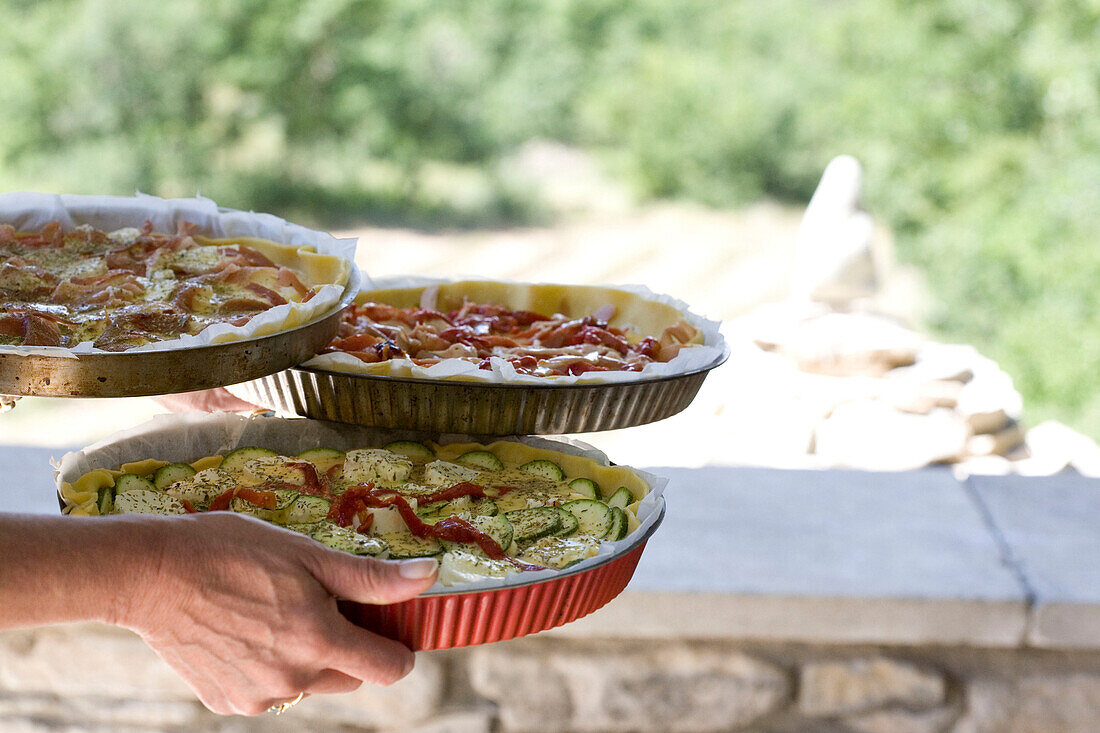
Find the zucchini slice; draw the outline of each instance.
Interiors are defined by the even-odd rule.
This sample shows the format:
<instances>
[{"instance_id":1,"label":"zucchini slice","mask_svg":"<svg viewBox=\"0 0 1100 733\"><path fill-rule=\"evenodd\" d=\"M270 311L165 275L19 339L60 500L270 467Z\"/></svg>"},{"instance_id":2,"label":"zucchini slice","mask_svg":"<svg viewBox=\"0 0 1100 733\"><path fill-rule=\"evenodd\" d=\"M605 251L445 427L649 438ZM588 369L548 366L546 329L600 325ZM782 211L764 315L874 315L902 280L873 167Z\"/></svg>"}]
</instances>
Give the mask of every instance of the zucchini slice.
<instances>
[{"instance_id":1,"label":"zucchini slice","mask_svg":"<svg viewBox=\"0 0 1100 733\"><path fill-rule=\"evenodd\" d=\"M598 539L583 536L572 538L565 538L553 536L542 538L526 549L518 556L519 560L547 567L561 569L566 568L598 553L600 543Z\"/></svg>"},{"instance_id":2,"label":"zucchini slice","mask_svg":"<svg viewBox=\"0 0 1100 733\"><path fill-rule=\"evenodd\" d=\"M450 502L444 501L437 501L426 504L417 506L416 512L419 516L424 517L437 514L443 511Z\"/></svg>"},{"instance_id":3,"label":"zucchini slice","mask_svg":"<svg viewBox=\"0 0 1100 733\"><path fill-rule=\"evenodd\" d=\"M319 522L327 517L331 504L329 500L322 497L300 494L294 500L284 511L281 518L284 524L302 524Z\"/></svg>"},{"instance_id":4,"label":"zucchini slice","mask_svg":"<svg viewBox=\"0 0 1100 733\"><path fill-rule=\"evenodd\" d=\"M267 458L279 456L276 452L269 449L258 447L241 447L227 454L222 462L218 467L221 470L233 473L238 475L244 473L248 461L257 458Z\"/></svg>"},{"instance_id":5,"label":"zucchini slice","mask_svg":"<svg viewBox=\"0 0 1100 733\"><path fill-rule=\"evenodd\" d=\"M610 506L613 516L612 523L604 539L611 541L617 541L626 537L628 529L628 523L625 514L625 510L617 506Z\"/></svg>"},{"instance_id":6,"label":"zucchini slice","mask_svg":"<svg viewBox=\"0 0 1100 733\"><path fill-rule=\"evenodd\" d=\"M275 510L278 511L284 510L290 507L300 495L299 491L292 489L278 489L273 492L276 496L276 503Z\"/></svg>"},{"instance_id":7,"label":"zucchini slice","mask_svg":"<svg viewBox=\"0 0 1100 733\"><path fill-rule=\"evenodd\" d=\"M276 497L276 504L274 508L260 507L239 496L234 496L230 503L230 511L251 515L269 521L277 521L280 516L280 513L292 506L300 495L298 491L293 489L278 489L273 491Z\"/></svg>"},{"instance_id":8,"label":"zucchini slice","mask_svg":"<svg viewBox=\"0 0 1100 733\"><path fill-rule=\"evenodd\" d=\"M98 490L97 501L97 508L100 515L105 516L112 513L114 501L115 493L114 487L102 487Z\"/></svg>"},{"instance_id":9,"label":"zucchini slice","mask_svg":"<svg viewBox=\"0 0 1100 733\"><path fill-rule=\"evenodd\" d=\"M283 525L285 528L298 533L306 535L310 535L320 527L320 523L316 522L312 522L308 523L290 523Z\"/></svg>"},{"instance_id":10,"label":"zucchini slice","mask_svg":"<svg viewBox=\"0 0 1100 733\"><path fill-rule=\"evenodd\" d=\"M520 470L554 481L564 481L565 475L561 467L551 461L543 459L539 459L531 461L520 466Z\"/></svg>"},{"instance_id":11,"label":"zucchini slice","mask_svg":"<svg viewBox=\"0 0 1100 733\"><path fill-rule=\"evenodd\" d=\"M601 497L601 492L597 483L590 479L584 478L577 478L569 482L569 487L577 493L582 495L586 498L593 499L597 499Z\"/></svg>"},{"instance_id":12,"label":"zucchini slice","mask_svg":"<svg viewBox=\"0 0 1100 733\"><path fill-rule=\"evenodd\" d=\"M394 559L405 559L436 556L443 553L443 548L439 541L433 538L418 538L407 530L403 532L394 532L382 534L378 536L389 547L389 558Z\"/></svg>"},{"instance_id":13,"label":"zucchini slice","mask_svg":"<svg viewBox=\"0 0 1100 733\"><path fill-rule=\"evenodd\" d=\"M229 508L232 512L244 514L251 516L270 522L274 522L279 514L276 510L259 507L239 497L233 497L230 502Z\"/></svg>"},{"instance_id":14,"label":"zucchini slice","mask_svg":"<svg viewBox=\"0 0 1100 733\"><path fill-rule=\"evenodd\" d=\"M386 543L378 538L358 533L330 522L320 522L310 535L313 539L318 541L330 548L356 555L378 555L387 549Z\"/></svg>"},{"instance_id":15,"label":"zucchini slice","mask_svg":"<svg viewBox=\"0 0 1100 733\"><path fill-rule=\"evenodd\" d=\"M167 515L179 515L189 513L179 500L155 490L134 489L117 495L114 502L113 513L118 514L144 514Z\"/></svg>"},{"instance_id":16,"label":"zucchini slice","mask_svg":"<svg viewBox=\"0 0 1100 733\"><path fill-rule=\"evenodd\" d=\"M561 507L571 513L578 519L579 525L576 534L599 538L605 537L610 529L614 520L612 508L600 501L585 499L580 499L564 503Z\"/></svg>"},{"instance_id":17,"label":"zucchini slice","mask_svg":"<svg viewBox=\"0 0 1100 733\"><path fill-rule=\"evenodd\" d=\"M445 517L460 515L466 518L478 516L495 516L500 512L496 503L491 499L478 497L462 496L448 502L443 502L441 506L425 516L434 516L437 520Z\"/></svg>"},{"instance_id":18,"label":"zucchini slice","mask_svg":"<svg viewBox=\"0 0 1100 733\"><path fill-rule=\"evenodd\" d=\"M300 453L297 457L314 465L319 473L325 473L335 465L342 465L344 461L345 455L343 452L328 448L315 448Z\"/></svg>"},{"instance_id":19,"label":"zucchini slice","mask_svg":"<svg viewBox=\"0 0 1100 733\"><path fill-rule=\"evenodd\" d=\"M429 462L435 459L435 453L427 446L421 443L413 441L402 440L389 443L383 446L383 449L403 455L417 462Z\"/></svg>"},{"instance_id":20,"label":"zucchini slice","mask_svg":"<svg viewBox=\"0 0 1100 733\"><path fill-rule=\"evenodd\" d=\"M481 450L474 450L464 453L454 460L459 463L474 468L490 471L501 471L505 468L503 462L495 455L489 451Z\"/></svg>"},{"instance_id":21,"label":"zucchini slice","mask_svg":"<svg viewBox=\"0 0 1100 733\"><path fill-rule=\"evenodd\" d=\"M559 507L553 507L557 511L561 520L561 528L555 534L562 537L570 536L576 533L579 527L579 521L573 513Z\"/></svg>"},{"instance_id":22,"label":"zucchini slice","mask_svg":"<svg viewBox=\"0 0 1100 733\"><path fill-rule=\"evenodd\" d=\"M115 494L127 493L133 491L156 491L156 486L149 479L133 474L123 474L115 480Z\"/></svg>"},{"instance_id":23,"label":"zucchini slice","mask_svg":"<svg viewBox=\"0 0 1100 733\"><path fill-rule=\"evenodd\" d=\"M517 543L529 542L556 533L561 529L562 521L556 509L552 507L537 507L506 512L505 516L512 526L514 531L513 538Z\"/></svg>"},{"instance_id":24,"label":"zucchini slice","mask_svg":"<svg viewBox=\"0 0 1100 733\"><path fill-rule=\"evenodd\" d=\"M471 521L478 529L493 538L502 549L506 551L512 545L514 537L514 527L504 514L494 516L478 516Z\"/></svg>"},{"instance_id":25,"label":"zucchini slice","mask_svg":"<svg viewBox=\"0 0 1100 733\"><path fill-rule=\"evenodd\" d=\"M611 496L606 503L610 506L622 509L635 501L633 494L625 487L619 487Z\"/></svg>"},{"instance_id":26,"label":"zucchini slice","mask_svg":"<svg viewBox=\"0 0 1100 733\"><path fill-rule=\"evenodd\" d=\"M191 465L184 463L172 463L161 467L154 472L152 481L157 489L164 490L169 486L179 481L187 479L193 476L197 473Z\"/></svg>"}]
</instances>

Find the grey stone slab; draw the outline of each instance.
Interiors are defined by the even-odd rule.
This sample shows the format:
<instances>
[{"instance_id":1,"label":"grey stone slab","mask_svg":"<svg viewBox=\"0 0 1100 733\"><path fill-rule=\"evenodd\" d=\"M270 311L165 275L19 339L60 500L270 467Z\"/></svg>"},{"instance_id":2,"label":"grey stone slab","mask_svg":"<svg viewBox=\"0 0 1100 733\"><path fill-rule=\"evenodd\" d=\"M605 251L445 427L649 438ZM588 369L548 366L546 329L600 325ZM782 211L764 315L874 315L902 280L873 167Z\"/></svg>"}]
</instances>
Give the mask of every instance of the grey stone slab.
<instances>
[{"instance_id":1,"label":"grey stone slab","mask_svg":"<svg viewBox=\"0 0 1100 733\"><path fill-rule=\"evenodd\" d=\"M0 450L0 476L5 477L0 487L0 511L22 513L59 514L59 508L50 459L58 459L71 449L16 445L1 445Z\"/></svg>"},{"instance_id":2,"label":"grey stone slab","mask_svg":"<svg viewBox=\"0 0 1100 733\"><path fill-rule=\"evenodd\" d=\"M971 485L986 508L1034 597L1034 607L1028 641L1037 646L1099 648L1100 644L1100 480L1067 472L1049 477L999 476L972 476Z\"/></svg>"},{"instance_id":3,"label":"grey stone slab","mask_svg":"<svg viewBox=\"0 0 1100 733\"><path fill-rule=\"evenodd\" d=\"M893 473L846 470L787 470L751 467L708 467L699 469L653 468L654 473L669 476L666 519L644 553L631 588L638 591L755 594L841 598L937 599L1024 602L1024 590L1003 562L994 538L969 493L947 470L935 469Z\"/></svg>"},{"instance_id":4,"label":"grey stone slab","mask_svg":"<svg viewBox=\"0 0 1100 733\"><path fill-rule=\"evenodd\" d=\"M1026 591L1002 560L999 548L972 496L946 470L930 469L897 474L842 470L819 471L737 467L710 467L701 469L653 468L654 473L669 476L667 520L651 539L628 590L602 610L555 633L567 636L749 638L821 643L954 644L1013 647L1023 642L1027 618Z\"/></svg>"}]
</instances>

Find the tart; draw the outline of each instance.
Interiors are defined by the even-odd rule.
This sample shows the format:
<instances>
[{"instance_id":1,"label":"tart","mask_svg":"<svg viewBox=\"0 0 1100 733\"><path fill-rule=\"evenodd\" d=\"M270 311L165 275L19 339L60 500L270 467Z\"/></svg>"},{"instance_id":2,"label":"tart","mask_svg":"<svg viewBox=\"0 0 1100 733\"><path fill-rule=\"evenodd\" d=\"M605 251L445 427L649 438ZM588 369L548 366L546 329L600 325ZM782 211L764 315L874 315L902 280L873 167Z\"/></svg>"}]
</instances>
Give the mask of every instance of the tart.
<instances>
[{"instance_id":1,"label":"tart","mask_svg":"<svg viewBox=\"0 0 1100 733\"><path fill-rule=\"evenodd\" d=\"M287 305L284 326L296 325L294 316L327 285L347 285L351 265L336 256L318 254L307 247L286 245L254 237L210 238L202 235L195 226L181 221L174 233L157 232L148 219L140 226L105 231L86 224L67 228L55 221L33 231L19 231L11 224L0 224L0 346L77 348L116 352L199 334L216 324L232 327L245 327L256 315Z\"/></svg>"},{"instance_id":2,"label":"tart","mask_svg":"<svg viewBox=\"0 0 1100 733\"><path fill-rule=\"evenodd\" d=\"M345 310L338 336L305 367L358 374L436 379L569 383L582 376L584 382L664 376L706 365L720 355L717 325L688 313L682 304L638 289L483 281L460 281L361 291L354 305Z\"/></svg>"},{"instance_id":3,"label":"tart","mask_svg":"<svg viewBox=\"0 0 1100 733\"><path fill-rule=\"evenodd\" d=\"M637 508L651 488L641 476L628 469L603 465L593 459L513 442L440 444L399 439L380 446L341 451L321 446L290 457L264 447L248 446L186 462L149 459L126 463L115 469L96 468L59 487L69 515L103 515L134 513L177 515L207 511L230 511L246 514L306 535L333 549L391 559L438 556L441 563L440 582L447 585L549 569L562 570L600 553L602 543L622 540L639 527Z\"/></svg>"}]
</instances>

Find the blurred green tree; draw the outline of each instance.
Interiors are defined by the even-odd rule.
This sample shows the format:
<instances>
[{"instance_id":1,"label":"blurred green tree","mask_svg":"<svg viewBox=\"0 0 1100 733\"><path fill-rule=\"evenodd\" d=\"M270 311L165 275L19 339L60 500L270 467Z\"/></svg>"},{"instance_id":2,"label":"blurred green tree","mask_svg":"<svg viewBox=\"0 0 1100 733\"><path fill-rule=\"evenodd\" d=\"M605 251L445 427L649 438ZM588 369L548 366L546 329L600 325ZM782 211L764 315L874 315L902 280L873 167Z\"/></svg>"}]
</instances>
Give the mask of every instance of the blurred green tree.
<instances>
[{"instance_id":1,"label":"blurred green tree","mask_svg":"<svg viewBox=\"0 0 1100 733\"><path fill-rule=\"evenodd\" d=\"M132 3L121 0L6 0L0 36L0 181L6 189L187 195L200 191L226 205L272 211L327 226L373 221L429 226L491 225L531 220L539 201L501 175L498 163L525 141L541 137L592 150L642 198L684 197L716 206L733 206L764 196L805 202L828 159L848 151L866 163L870 207L896 230L903 257L922 266L939 300L931 325L947 338L972 342L1008 367L1022 388L1033 417L1058 416L1100 437L1100 287L1100 261L1095 244L1100 222L1100 7L1098 0L852 0L843 3L806 0L706 2L699 0L340 0Z\"/></svg>"}]
</instances>

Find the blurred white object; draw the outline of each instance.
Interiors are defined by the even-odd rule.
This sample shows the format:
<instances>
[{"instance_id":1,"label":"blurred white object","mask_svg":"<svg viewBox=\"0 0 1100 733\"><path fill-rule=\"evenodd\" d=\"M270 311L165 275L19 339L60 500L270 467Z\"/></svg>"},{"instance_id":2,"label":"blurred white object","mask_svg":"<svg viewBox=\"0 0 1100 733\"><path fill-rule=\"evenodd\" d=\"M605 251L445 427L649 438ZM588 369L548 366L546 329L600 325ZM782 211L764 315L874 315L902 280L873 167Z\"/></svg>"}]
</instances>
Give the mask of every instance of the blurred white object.
<instances>
[{"instance_id":1,"label":"blurred white object","mask_svg":"<svg viewBox=\"0 0 1100 733\"><path fill-rule=\"evenodd\" d=\"M805 213L797 236L791 286L792 296L795 300L823 302L838 305L875 295L877 280L873 250L874 226L872 218L860 207L862 180L861 164L853 157L845 155L833 159L828 165Z\"/></svg>"},{"instance_id":2,"label":"blurred white object","mask_svg":"<svg viewBox=\"0 0 1100 733\"><path fill-rule=\"evenodd\" d=\"M1050 475L1071 467L1083 475L1100 477L1100 447L1095 440L1057 421L1047 420L1028 431L1026 435L1026 443L1031 456L1014 464L1015 471L1023 475Z\"/></svg>"}]
</instances>

